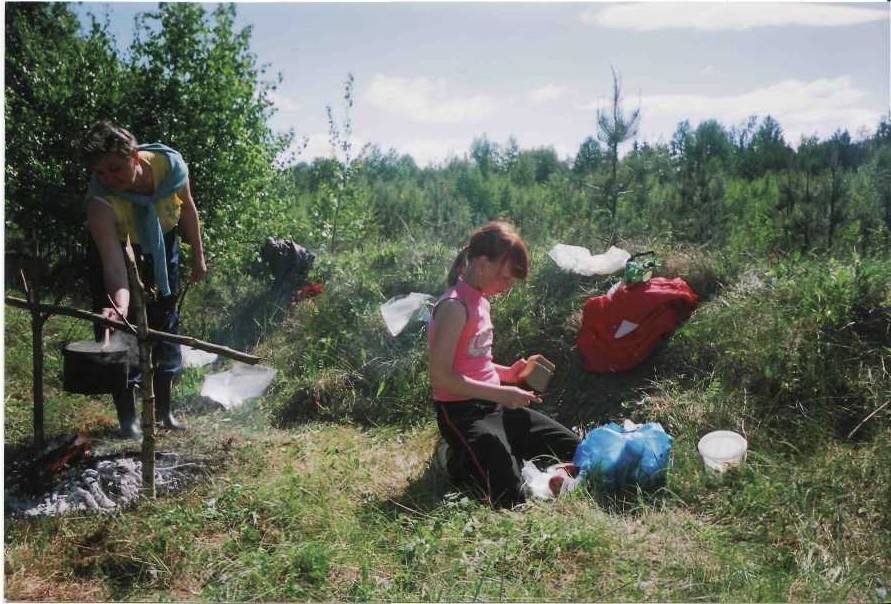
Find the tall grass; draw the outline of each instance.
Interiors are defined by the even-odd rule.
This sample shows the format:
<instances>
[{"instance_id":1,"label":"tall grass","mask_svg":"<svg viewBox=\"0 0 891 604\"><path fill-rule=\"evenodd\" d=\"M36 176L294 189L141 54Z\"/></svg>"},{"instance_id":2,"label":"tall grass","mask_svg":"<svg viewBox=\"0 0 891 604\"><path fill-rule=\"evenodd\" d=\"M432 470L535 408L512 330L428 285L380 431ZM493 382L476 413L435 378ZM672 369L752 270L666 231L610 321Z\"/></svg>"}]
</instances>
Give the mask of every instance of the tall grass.
<instances>
[{"instance_id":1,"label":"tall grass","mask_svg":"<svg viewBox=\"0 0 891 604\"><path fill-rule=\"evenodd\" d=\"M532 242L533 268L528 280L493 301L497 361L540 351L559 367L542 407L567 423L583 426L624 418L661 422L675 438L671 466L664 489L611 494L578 492L556 502L529 504L514 511L495 511L451 488L430 464L437 436L429 405L425 327L415 322L396 338L388 336L377 307L391 296L414 291L438 294L456 249L408 239L320 258L311 279L325 284L325 293L290 307L288 294L257 272L214 281L188 294L184 322L190 332L209 337L233 332L235 316L250 327L231 337L264 356L280 375L267 396L236 415L211 412L197 404L197 378L190 373L179 385L178 396L186 396L190 435L162 435L162 446L198 450L221 459L210 480L181 493L138 505L107 518L6 519L6 592L12 599L153 600L591 600L606 601L697 600L878 601L891 580L891 431L888 370L891 287L888 258L788 259L767 265L656 241L626 243L632 250L654 248L665 261L664 274L687 278L701 296L700 308L650 359L623 375L584 373L573 344L585 298L605 292L616 277L584 278L560 272L546 256L547 245ZM7 311L6 435L26 442L30 429L28 315ZM750 441L747 465L718 484L705 474L695 446L702 433L719 428L740 430ZM48 399L54 401L50 432L81 425L92 434L114 425L111 403L63 394L54 368L47 376ZM80 329L57 318L48 323L48 351Z\"/></svg>"},{"instance_id":2,"label":"tall grass","mask_svg":"<svg viewBox=\"0 0 891 604\"><path fill-rule=\"evenodd\" d=\"M701 383L705 397L734 416L736 424L748 420L750 430L762 425L769 431L782 431L802 449L820 445L826 437L867 437L882 420L859 423L886 400L891 392L891 374L886 364L891 342L891 281L891 263L886 259L870 258L843 263L837 260L813 259L781 262L768 267L752 267L721 293L719 300L705 304L671 341L665 355L677 363L677 371L688 379ZM708 406L697 405L699 413Z\"/></svg>"}]
</instances>

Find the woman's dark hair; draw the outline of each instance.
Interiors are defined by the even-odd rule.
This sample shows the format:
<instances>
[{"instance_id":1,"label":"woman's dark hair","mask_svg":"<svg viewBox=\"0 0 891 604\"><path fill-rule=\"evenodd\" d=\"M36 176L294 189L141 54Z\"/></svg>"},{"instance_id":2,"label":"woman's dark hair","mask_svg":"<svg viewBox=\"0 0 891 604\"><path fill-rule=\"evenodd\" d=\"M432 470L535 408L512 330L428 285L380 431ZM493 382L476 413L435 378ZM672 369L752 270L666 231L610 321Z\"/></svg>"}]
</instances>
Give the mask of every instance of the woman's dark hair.
<instances>
[{"instance_id":1,"label":"woman's dark hair","mask_svg":"<svg viewBox=\"0 0 891 604\"><path fill-rule=\"evenodd\" d=\"M92 168L103 156L110 153L129 158L137 148L137 142L135 138L130 132L108 120L102 120L92 125L84 136L81 143L81 154L83 162L88 168Z\"/></svg>"},{"instance_id":2,"label":"woman's dark hair","mask_svg":"<svg viewBox=\"0 0 891 604\"><path fill-rule=\"evenodd\" d=\"M448 275L448 286L454 286L457 282L458 277L462 275L469 261L476 257L485 256L493 261L502 260L510 262L513 274L515 278L523 279L527 276L529 264L529 255L525 244L510 224L503 222L495 221L487 224L473 233L467 246L461 250L455 260Z\"/></svg>"}]
</instances>

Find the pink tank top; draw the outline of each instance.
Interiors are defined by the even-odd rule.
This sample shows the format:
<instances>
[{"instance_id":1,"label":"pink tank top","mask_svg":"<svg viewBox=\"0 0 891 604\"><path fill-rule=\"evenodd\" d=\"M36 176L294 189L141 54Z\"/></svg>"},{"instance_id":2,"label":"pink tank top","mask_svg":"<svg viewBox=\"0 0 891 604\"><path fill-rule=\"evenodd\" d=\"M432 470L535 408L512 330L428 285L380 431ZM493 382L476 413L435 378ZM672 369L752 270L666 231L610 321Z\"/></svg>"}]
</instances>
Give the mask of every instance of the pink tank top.
<instances>
[{"instance_id":1,"label":"pink tank top","mask_svg":"<svg viewBox=\"0 0 891 604\"><path fill-rule=\"evenodd\" d=\"M492 358L493 328L490 316L490 305L488 300L477 290L467 284L460 276L457 284L442 294L434 307L434 317L430 323L428 331L428 342L432 344L436 329L435 310L439 303L445 300L454 299L460 300L466 309L467 319L457 344L452 368L456 373L478 381L499 385L500 381ZM433 387L433 399L441 402L468 401L467 397L457 396L441 388Z\"/></svg>"}]
</instances>

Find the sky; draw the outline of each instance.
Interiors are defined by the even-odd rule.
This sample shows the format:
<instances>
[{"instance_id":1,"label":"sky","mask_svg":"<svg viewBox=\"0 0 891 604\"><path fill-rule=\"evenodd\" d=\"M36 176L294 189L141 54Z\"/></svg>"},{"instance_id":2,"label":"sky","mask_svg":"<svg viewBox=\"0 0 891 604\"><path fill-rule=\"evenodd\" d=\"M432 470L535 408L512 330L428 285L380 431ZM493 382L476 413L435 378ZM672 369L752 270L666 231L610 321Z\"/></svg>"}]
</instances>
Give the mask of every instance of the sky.
<instances>
[{"instance_id":1,"label":"sky","mask_svg":"<svg viewBox=\"0 0 891 604\"><path fill-rule=\"evenodd\" d=\"M237 3L238 26L252 26L251 49L271 73L281 73L283 81L273 95L277 111L270 124L277 131L293 130L297 139L309 141L298 160L332 155L325 108L330 105L341 120L343 88L348 74L354 75L355 104L351 112L355 149L367 143L413 156L419 165L435 165L467 154L473 139L485 135L492 143L505 144L512 135L521 148L553 147L561 158L573 158L584 138L594 135L596 109L606 108L612 85L611 68L620 74L626 111L641 107L640 141L669 142L680 120L717 119L727 127L741 125L749 115L770 115L779 121L787 141L795 146L803 135L826 136L845 128L856 138L874 131L881 118L889 113L891 58L891 4L882 0L860 3L722 2L554 3L550 2L416 3ZM150 3L84 3L76 11L107 15L120 45L132 39L133 15L156 7Z\"/></svg>"}]
</instances>

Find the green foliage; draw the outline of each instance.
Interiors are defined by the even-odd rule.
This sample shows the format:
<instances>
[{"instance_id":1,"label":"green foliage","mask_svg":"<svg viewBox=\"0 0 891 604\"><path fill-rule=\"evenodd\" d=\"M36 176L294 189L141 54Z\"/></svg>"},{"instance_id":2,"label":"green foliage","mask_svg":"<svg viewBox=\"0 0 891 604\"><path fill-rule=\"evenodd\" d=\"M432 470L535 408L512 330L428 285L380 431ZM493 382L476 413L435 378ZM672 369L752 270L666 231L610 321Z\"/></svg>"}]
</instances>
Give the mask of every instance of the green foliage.
<instances>
[{"instance_id":1,"label":"green foliage","mask_svg":"<svg viewBox=\"0 0 891 604\"><path fill-rule=\"evenodd\" d=\"M291 311L286 321L287 329L267 344L285 373L297 377L284 385L269 402L269 411L277 423L289 425L312 417L340 421L346 419L366 423L393 422L411 424L419 420L418 410L429 399L429 383L426 372L426 332L416 324L411 324L396 339L388 335L378 306L393 296L410 292L435 292L441 289L451 252L437 245L422 249L395 243L369 247L338 255L337 260L327 257L320 258L313 279L325 284L326 292L315 300L299 304Z\"/></svg>"},{"instance_id":2,"label":"green foliage","mask_svg":"<svg viewBox=\"0 0 891 604\"><path fill-rule=\"evenodd\" d=\"M809 435L808 443L817 444L814 431L821 430L845 439L861 420L879 405L891 386L887 372L881 366L889 344L888 308L891 267L886 259L856 259L851 262L804 260L782 262L765 271L754 267L743 273L738 282L722 294L722 304L706 304L671 341L668 354L677 356L695 379L717 380L728 392L745 393L748 409L739 408L754 420Z\"/></svg>"},{"instance_id":3,"label":"green foliage","mask_svg":"<svg viewBox=\"0 0 891 604\"><path fill-rule=\"evenodd\" d=\"M275 158L287 145L289 137L275 135L266 124L273 111L269 97L277 81L264 81L265 67L257 66L256 57L250 51L251 28L235 31L235 5L221 5L208 14L201 4L159 4L158 11L141 14L137 21L137 37L130 51L128 64L135 81L128 95L128 124L141 140L160 140L178 149L189 164L194 195L204 222L208 252L215 262L227 264L244 259L250 243L259 244L279 217L286 200L273 198L269 192Z\"/></svg>"},{"instance_id":4,"label":"green foliage","mask_svg":"<svg viewBox=\"0 0 891 604\"><path fill-rule=\"evenodd\" d=\"M36 256L53 261L76 253L84 238L82 198L88 178L78 158L78 141L88 125L101 118L113 119L133 131L140 142L163 141L181 151L190 167L192 187L204 224L208 252L215 263L226 264L247 259L250 243L262 241L289 201L269 197L276 155L286 147L290 137L274 135L266 124L273 110L267 96L276 83L263 81L264 70L249 49L250 29L234 30L235 5L218 6L210 14L199 4L161 4L156 11L139 15L135 42L126 54L118 50L105 25L94 21L85 37L78 33L78 20L65 4L55 3L12 3L7 6L6 46L7 50L6 108L7 126L6 188L7 227Z\"/></svg>"},{"instance_id":5,"label":"green foliage","mask_svg":"<svg viewBox=\"0 0 891 604\"><path fill-rule=\"evenodd\" d=\"M601 150L598 142L594 137L588 136L582 143L579 148L573 163L572 168L573 173L578 174L585 174L595 172L600 166L603 159Z\"/></svg>"},{"instance_id":6,"label":"green foliage","mask_svg":"<svg viewBox=\"0 0 891 604\"><path fill-rule=\"evenodd\" d=\"M89 122L107 116L131 128L141 140L161 140L181 149L190 166L212 265L243 268L253 259L255 248L268 234L292 238L322 250L340 251L367 241L407 236L419 241L436 237L455 246L476 226L495 217L511 219L529 236L568 240L591 236L606 243L621 238L659 236L681 241L762 253L821 250L842 254L855 247L863 255L887 245L891 231L891 210L886 183L888 138L881 124L872 138L856 142L843 130L824 140L804 139L795 152L785 143L781 126L770 115L728 130L715 120L680 124L670 145L638 143L621 159L617 147L635 132L640 115L623 111L619 75L614 72L612 105L598 112L597 132L586 137L574 159L560 160L551 148L521 150L513 137L501 145L482 136L474 140L466 159L454 159L445 165L419 170L411 159L373 147L353 150L351 110L356 101L351 74L345 84L340 117L328 106L329 136L335 157L278 169L276 161L291 139L269 130L270 96L281 77L269 78L250 50L251 29L236 30L233 4L207 9L201 5L165 4L138 16L134 43L126 53L118 50L105 25L94 20L85 35L78 32L76 18L63 4L10 4L7 8L7 231L15 246L49 259L77 256L84 237L80 196L87 182L72 145Z\"/></svg>"},{"instance_id":7,"label":"green foliage","mask_svg":"<svg viewBox=\"0 0 891 604\"><path fill-rule=\"evenodd\" d=\"M318 230L320 239L324 241L324 249L335 255L339 246L348 246L364 240L371 234L373 225L371 209L366 201L367 195L356 176L361 164L353 151L351 110L355 102L353 90L354 78L350 73L344 85L342 121L338 122L330 105L326 107L329 130L329 141L335 156L330 180L320 182L319 193L311 206L310 215L311 224Z\"/></svg>"},{"instance_id":8,"label":"green foliage","mask_svg":"<svg viewBox=\"0 0 891 604\"><path fill-rule=\"evenodd\" d=\"M607 208L609 215L612 237L615 238L617 231L617 206L620 193L624 188L624 182L619 173L619 146L625 142L634 138L638 131L640 124L641 111L640 107L631 111L626 116L623 104L621 85L621 80L615 69L611 68L612 72L612 94L609 106L598 109L596 113L596 133L598 140L606 146L607 171L604 182L604 196L607 201Z\"/></svg>"},{"instance_id":9,"label":"green foliage","mask_svg":"<svg viewBox=\"0 0 891 604\"><path fill-rule=\"evenodd\" d=\"M107 26L93 21L85 38L78 35L78 20L64 3L10 3L6 5L5 56L5 113L6 145L5 170L7 235L22 240L31 254L41 258L75 254L83 237L82 191L86 189L86 178L79 161L77 142L86 125L102 117L124 118L129 79L127 71L117 58Z\"/></svg>"},{"instance_id":10,"label":"green foliage","mask_svg":"<svg viewBox=\"0 0 891 604\"><path fill-rule=\"evenodd\" d=\"M787 170L793 159L793 151L786 143L784 139L782 129L777 121L768 115L759 124L756 117L751 117L741 131L735 133L737 146L735 150L736 156L736 168L739 174L752 180L772 171L777 172Z\"/></svg>"}]
</instances>

